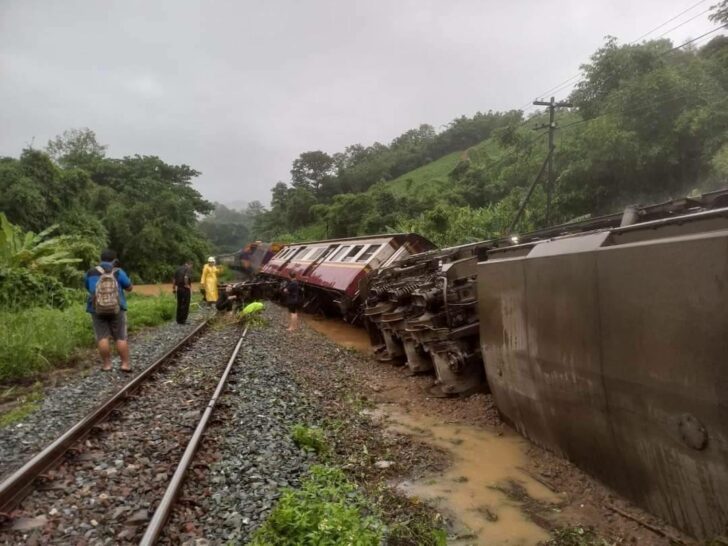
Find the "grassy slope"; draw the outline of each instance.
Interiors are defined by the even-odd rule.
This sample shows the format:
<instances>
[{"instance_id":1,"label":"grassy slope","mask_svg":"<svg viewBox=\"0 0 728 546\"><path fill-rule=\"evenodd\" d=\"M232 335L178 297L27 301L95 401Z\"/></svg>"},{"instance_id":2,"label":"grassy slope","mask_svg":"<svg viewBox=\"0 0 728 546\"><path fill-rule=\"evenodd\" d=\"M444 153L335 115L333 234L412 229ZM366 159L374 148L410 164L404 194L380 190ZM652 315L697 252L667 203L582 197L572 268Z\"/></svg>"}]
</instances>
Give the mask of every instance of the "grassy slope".
<instances>
[{"instance_id":1,"label":"grassy slope","mask_svg":"<svg viewBox=\"0 0 728 546\"><path fill-rule=\"evenodd\" d=\"M448 175L461 159L463 152L454 152L437 160L422 166L399 177L386 183L386 188L399 197L408 193L413 193L417 195L421 195L425 193L437 193L447 188L449 184Z\"/></svg>"}]
</instances>

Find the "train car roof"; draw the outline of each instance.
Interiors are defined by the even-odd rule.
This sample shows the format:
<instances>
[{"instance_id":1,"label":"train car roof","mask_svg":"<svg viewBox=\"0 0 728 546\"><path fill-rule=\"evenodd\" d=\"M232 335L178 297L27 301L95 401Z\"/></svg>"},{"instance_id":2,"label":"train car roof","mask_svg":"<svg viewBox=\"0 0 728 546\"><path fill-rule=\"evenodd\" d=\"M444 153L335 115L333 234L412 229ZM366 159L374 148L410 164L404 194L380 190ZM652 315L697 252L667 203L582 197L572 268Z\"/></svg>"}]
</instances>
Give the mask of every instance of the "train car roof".
<instances>
[{"instance_id":1,"label":"train car roof","mask_svg":"<svg viewBox=\"0 0 728 546\"><path fill-rule=\"evenodd\" d=\"M377 239L399 237L409 237L413 236L428 242L428 243L433 244L428 240L419 234L410 232L411 233L389 233L358 236L354 237L319 240L290 243L285 244L286 247L304 245L322 244L345 243L351 241L357 241L373 239Z\"/></svg>"}]
</instances>

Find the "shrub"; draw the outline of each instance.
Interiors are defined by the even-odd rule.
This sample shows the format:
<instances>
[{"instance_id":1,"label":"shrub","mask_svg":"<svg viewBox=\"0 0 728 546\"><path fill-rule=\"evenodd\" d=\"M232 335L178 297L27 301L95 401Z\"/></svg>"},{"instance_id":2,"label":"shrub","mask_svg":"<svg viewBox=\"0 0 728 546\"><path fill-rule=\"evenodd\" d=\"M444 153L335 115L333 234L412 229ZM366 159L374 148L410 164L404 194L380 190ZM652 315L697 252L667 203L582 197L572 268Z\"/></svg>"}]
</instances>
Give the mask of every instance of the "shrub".
<instances>
[{"instance_id":1,"label":"shrub","mask_svg":"<svg viewBox=\"0 0 728 546\"><path fill-rule=\"evenodd\" d=\"M318 427L309 427L299 424L295 424L292 429L292 436L295 443L298 447L307 450L312 451L318 454L326 453L328 451L328 447L324 433L322 429Z\"/></svg>"},{"instance_id":2,"label":"shrub","mask_svg":"<svg viewBox=\"0 0 728 546\"><path fill-rule=\"evenodd\" d=\"M56 365L69 363L79 349L93 346L94 338L89 316L85 311L85 305L79 303L64 310L49 308L30 308L13 311L0 311L0 382L15 381L32 377ZM158 297L150 297L130 295L128 319L130 332L144 327L156 325L170 320L175 315L175 301L171 295L165 294Z\"/></svg>"},{"instance_id":3,"label":"shrub","mask_svg":"<svg viewBox=\"0 0 728 546\"><path fill-rule=\"evenodd\" d=\"M31 307L51 307L59 309L63 309L74 303L80 303L83 298L83 293L66 287L57 279L44 273L18 268L0 269L0 308L5 310L24 309Z\"/></svg>"},{"instance_id":4,"label":"shrub","mask_svg":"<svg viewBox=\"0 0 728 546\"><path fill-rule=\"evenodd\" d=\"M340 545L363 546L378 546L382 541L385 534L385 528L378 516L372 514L372 508L354 484L348 481L340 469L317 465L312 467L308 476L303 482L300 490L285 489L278 504L266 522L258 530L251 541L252 546L336 546Z\"/></svg>"}]
</instances>

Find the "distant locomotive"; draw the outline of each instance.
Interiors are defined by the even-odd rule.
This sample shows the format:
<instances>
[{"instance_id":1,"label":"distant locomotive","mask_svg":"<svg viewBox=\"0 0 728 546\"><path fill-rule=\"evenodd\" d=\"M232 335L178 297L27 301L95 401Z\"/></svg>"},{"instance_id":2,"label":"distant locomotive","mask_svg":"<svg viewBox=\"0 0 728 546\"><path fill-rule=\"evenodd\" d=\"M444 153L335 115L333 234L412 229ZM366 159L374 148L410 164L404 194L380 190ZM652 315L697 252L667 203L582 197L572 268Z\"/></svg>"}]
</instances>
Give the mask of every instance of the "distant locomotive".
<instances>
[{"instance_id":1,"label":"distant locomotive","mask_svg":"<svg viewBox=\"0 0 728 546\"><path fill-rule=\"evenodd\" d=\"M363 316L363 305L368 289L368 279L372 272L413 254L433 249L435 245L419 235L410 233L359 237L292 244L284 247L261 268L260 277L265 280L288 280L291 272L295 272L303 288L304 299L302 307L305 311L338 314L349 322L358 322Z\"/></svg>"},{"instance_id":2,"label":"distant locomotive","mask_svg":"<svg viewBox=\"0 0 728 546\"><path fill-rule=\"evenodd\" d=\"M222 255L217 257L219 263L240 272L246 280L252 280L259 273L261 269L284 245L281 243L265 243L260 241L256 241L248 244L239 251L234 253Z\"/></svg>"}]
</instances>

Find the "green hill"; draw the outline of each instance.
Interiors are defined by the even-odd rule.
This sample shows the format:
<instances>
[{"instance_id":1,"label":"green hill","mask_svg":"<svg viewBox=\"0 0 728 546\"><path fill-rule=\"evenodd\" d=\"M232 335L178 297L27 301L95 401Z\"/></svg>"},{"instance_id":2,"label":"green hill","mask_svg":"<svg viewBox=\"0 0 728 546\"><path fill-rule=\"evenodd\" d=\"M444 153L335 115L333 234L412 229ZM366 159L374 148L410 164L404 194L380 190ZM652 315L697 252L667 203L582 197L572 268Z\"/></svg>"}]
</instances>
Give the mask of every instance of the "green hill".
<instances>
[{"instance_id":1,"label":"green hill","mask_svg":"<svg viewBox=\"0 0 728 546\"><path fill-rule=\"evenodd\" d=\"M454 152L439 159L402 175L401 176L386 183L386 188L396 196L429 194L443 192L450 184L447 176L457 164L462 156L464 152Z\"/></svg>"}]
</instances>

